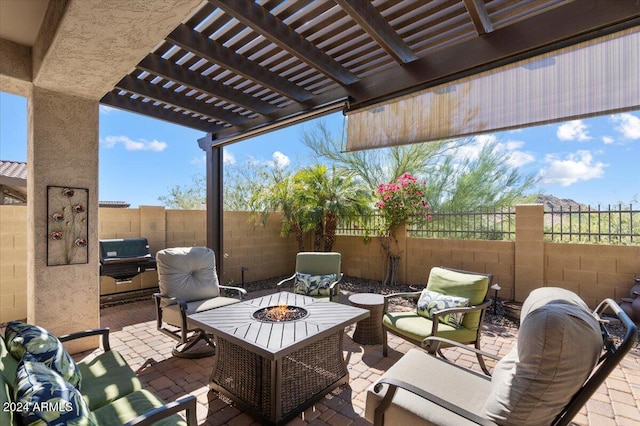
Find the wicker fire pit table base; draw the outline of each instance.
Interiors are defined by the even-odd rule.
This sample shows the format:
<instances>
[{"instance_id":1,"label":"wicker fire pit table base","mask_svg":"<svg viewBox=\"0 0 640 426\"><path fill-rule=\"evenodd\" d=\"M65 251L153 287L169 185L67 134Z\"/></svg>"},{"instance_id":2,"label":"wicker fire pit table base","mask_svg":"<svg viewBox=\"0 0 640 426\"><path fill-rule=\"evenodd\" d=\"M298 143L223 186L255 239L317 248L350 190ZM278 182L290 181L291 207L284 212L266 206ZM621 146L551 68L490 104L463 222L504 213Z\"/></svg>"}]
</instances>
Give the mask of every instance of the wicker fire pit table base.
<instances>
[{"instance_id":1,"label":"wicker fire pit table base","mask_svg":"<svg viewBox=\"0 0 640 426\"><path fill-rule=\"evenodd\" d=\"M370 311L332 302L319 302L312 298L285 292L280 292L272 295L207 311L189 316L189 322L215 335L217 352L210 383L211 388L227 396L242 409L261 419L263 423L282 424L288 421L338 386L348 383L349 377L342 351L342 345L345 326L368 317ZM263 322L252 316L259 309L283 304L304 308L309 313L306 317L292 321Z\"/></svg>"}]
</instances>

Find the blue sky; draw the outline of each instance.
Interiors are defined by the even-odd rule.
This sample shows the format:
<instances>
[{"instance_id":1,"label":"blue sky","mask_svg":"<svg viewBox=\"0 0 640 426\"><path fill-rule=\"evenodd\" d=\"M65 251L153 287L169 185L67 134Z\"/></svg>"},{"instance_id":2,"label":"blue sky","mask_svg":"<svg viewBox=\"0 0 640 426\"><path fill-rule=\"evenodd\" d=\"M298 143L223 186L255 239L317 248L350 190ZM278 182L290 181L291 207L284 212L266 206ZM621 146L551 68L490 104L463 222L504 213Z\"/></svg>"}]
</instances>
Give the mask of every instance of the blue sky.
<instances>
[{"instance_id":1,"label":"blue sky","mask_svg":"<svg viewBox=\"0 0 640 426\"><path fill-rule=\"evenodd\" d=\"M497 148L509 152L510 162L524 172L538 175L537 191L590 204L640 203L640 111L495 133L474 137L474 143L465 148L465 155L474 155L486 142L497 142ZM141 205L159 205L158 196L166 195L172 186L190 184L194 175L205 173L204 152L198 147L197 139L205 135L201 132L108 107L100 107L99 200L104 201L126 201L134 207ZM225 148L225 162L255 161L284 164L303 165L315 162L310 152L300 141L302 131L314 123L308 122L230 145ZM27 161L27 148L26 98L0 92L0 160ZM342 135L343 117L338 113L323 118L336 135Z\"/></svg>"}]
</instances>

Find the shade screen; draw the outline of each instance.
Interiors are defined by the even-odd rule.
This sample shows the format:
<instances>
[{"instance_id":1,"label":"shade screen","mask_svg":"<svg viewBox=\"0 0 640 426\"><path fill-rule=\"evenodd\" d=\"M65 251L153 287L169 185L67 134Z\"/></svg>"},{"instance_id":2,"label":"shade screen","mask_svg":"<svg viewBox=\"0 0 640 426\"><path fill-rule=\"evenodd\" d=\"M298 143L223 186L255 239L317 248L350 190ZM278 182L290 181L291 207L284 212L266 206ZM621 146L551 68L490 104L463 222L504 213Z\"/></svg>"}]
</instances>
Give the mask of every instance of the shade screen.
<instances>
[{"instance_id":1,"label":"shade screen","mask_svg":"<svg viewBox=\"0 0 640 426\"><path fill-rule=\"evenodd\" d=\"M347 136L347 151L432 141L542 124L636 109L640 107L640 28L635 28L579 44L435 87L385 103L348 113Z\"/></svg>"}]
</instances>

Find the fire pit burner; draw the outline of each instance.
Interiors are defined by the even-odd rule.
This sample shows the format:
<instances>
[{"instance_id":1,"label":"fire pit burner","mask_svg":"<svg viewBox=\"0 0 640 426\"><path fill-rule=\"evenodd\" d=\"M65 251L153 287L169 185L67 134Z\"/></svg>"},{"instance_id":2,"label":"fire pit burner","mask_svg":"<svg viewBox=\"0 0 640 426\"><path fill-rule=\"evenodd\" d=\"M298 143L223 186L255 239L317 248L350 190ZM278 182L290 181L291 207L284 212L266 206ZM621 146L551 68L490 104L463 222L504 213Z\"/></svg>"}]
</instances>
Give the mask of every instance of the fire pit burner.
<instances>
[{"instance_id":1,"label":"fire pit burner","mask_svg":"<svg viewBox=\"0 0 640 426\"><path fill-rule=\"evenodd\" d=\"M253 313L253 318L262 322L283 322L299 320L308 316L308 312L303 308L295 306L281 305L276 306L271 306L259 309Z\"/></svg>"}]
</instances>

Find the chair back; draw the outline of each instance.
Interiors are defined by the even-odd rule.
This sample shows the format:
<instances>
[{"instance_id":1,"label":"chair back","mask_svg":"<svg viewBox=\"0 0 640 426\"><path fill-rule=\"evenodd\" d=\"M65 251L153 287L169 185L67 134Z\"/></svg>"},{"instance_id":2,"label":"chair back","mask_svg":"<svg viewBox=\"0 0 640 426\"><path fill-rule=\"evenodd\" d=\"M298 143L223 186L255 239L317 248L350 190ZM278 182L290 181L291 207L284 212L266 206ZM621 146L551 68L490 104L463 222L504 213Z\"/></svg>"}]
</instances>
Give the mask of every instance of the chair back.
<instances>
[{"instance_id":1,"label":"chair back","mask_svg":"<svg viewBox=\"0 0 640 426\"><path fill-rule=\"evenodd\" d=\"M336 252L299 252L296 257L296 265L295 272L313 275L321 275L334 274L339 278L341 271L341 254Z\"/></svg>"},{"instance_id":2,"label":"chair back","mask_svg":"<svg viewBox=\"0 0 640 426\"><path fill-rule=\"evenodd\" d=\"M169 297L178 297L187 302L212 298L220 296L218 277L216 272L214 251L206 247L176 247L161 250L157 252L156 257L160 294Z\"/></svg>"},{"instance_id":3,"label":"chair back","mask_svg":"<svg viewBox=\"0 0 640 426\"><path fill-rule=\"evenodd\" d=\"M563 426L569 424L572 420L634 345L638 337L638 330L635 324L613 299L604 299L593 312L600 320L600 326L603 337L603 353L594 369L594 371L579 390L556 418L552 424L554 426ZM602 319L602 313L607 310L612 311L626 330L624 336L621 341L612 337L607 329L607 321Z\"/></svg>"},{"instance_id":4,"label":"chair back","mask_svg":"<svg viewBox=\"0 0 640 426\"><path fill-rule=\"evenodd\" d=\"M481 304L486 298L488 290L492 282L493 275L440 267L435 267L431 269L427 285L428 290L451 296L463 297L469 299L469 306ZM480 326L483 315L480 311L465 314L462 322L462 326L470 330L477 330Z\"/></svg>"}]
</instances>

